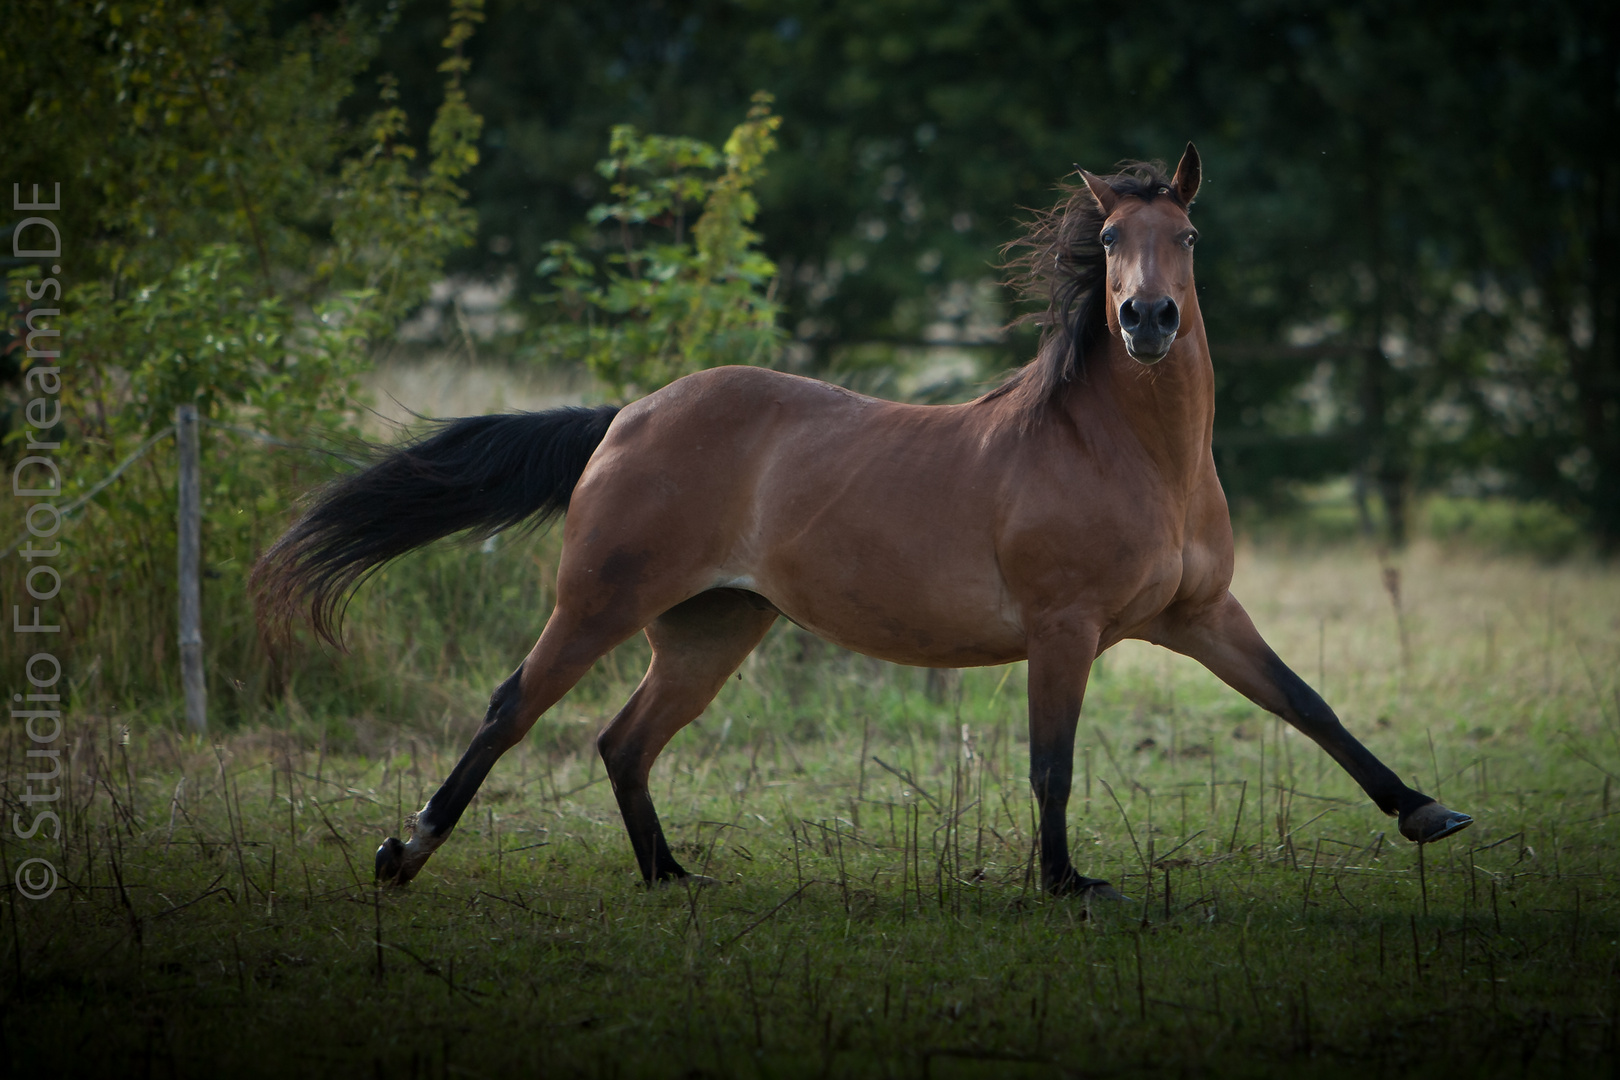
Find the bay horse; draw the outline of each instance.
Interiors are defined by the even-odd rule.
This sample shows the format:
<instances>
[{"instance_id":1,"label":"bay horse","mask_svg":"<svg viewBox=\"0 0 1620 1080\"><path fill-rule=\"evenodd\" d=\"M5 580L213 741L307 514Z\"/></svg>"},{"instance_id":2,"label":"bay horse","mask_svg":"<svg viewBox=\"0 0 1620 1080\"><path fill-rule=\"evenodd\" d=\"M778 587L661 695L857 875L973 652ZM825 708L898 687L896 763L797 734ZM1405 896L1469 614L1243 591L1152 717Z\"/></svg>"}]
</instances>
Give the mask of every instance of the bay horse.
<instances>
[{"instance_id":1,"label":"bay horse","mask_svg":"<svg viewBox=\"0 0 1620 1080\"><path fill-rule=\"evenodd\" d=\"M409 842L387 837L375 857L379 880L408 883L450 833L492 766L611 648L645 631L653 658L637 689L597 739L641 874L648 884L692 877L669 850L648 787L650 768L671 737L700 714L779 616L843 647L898 664L942 668L1027 662L1031 784L1038 805L1041 882L1053 894L1115 895L1108 882L1081 876L1070 862L1066 825L1076 730L1091 664L1123 638L1144 639L1195 659L1240 693L1315 740L1416 843L1437 841L1472 822L1405 784L1346 730L1327 704L1270 649L1229 589L1235 555L1228 510L1212 457L1213 369L1194 283L1191 207L1201 179L1199 156L1190 143L1173 175L1140 162L1106 178L1086 172L1006 250L1021 294L1045 305L1037 357L991 392L966 404L924 406L877 400L807 378L746 366L695 372L629 405L455 419L321 492L254 570L261 615L276 626L307 610L318 635L337 644L345 600L364 575L410 549L460 531L483 535L567 511L554 608L534 648L494 694L473 741L439 790L408 820Z\"/></svg>"}]
</instances>

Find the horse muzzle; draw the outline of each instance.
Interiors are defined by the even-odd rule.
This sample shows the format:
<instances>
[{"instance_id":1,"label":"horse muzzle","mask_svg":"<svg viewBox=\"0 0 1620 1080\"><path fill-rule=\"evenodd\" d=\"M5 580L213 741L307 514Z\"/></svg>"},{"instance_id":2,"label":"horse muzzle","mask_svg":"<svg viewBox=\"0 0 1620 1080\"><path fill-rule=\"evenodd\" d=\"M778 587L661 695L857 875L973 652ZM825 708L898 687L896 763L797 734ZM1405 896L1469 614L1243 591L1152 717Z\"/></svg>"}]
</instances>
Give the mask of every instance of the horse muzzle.
<instances>
[{"instance_id":1,"label":"horse muzzle","mask_svg":"<svg viewBox=\"0 0 1620 1080\"><path fill-rule=\"evenodd\" d=\"M1179 326L1179 310L1174 300L1166 296L1150 300L1131 298L1120 304L1118 316L1123 338L1128 354L1138 362L1150 365L1162 360L1174 343Z\"/></svg>"}]
</instances>

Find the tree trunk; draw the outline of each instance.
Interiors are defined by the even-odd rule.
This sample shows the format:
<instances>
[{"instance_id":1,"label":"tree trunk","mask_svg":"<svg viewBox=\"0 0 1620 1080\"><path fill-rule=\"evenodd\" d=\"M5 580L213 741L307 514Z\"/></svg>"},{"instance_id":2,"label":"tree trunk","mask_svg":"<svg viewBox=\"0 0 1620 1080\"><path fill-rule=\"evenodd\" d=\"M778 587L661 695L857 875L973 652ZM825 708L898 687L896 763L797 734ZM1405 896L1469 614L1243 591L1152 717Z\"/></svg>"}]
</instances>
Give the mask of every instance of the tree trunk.
<instances>
[{"instance_id":1,"label":"tree trunk","mask_svg":"<svg viewBox=\"0 0 1620 1080\"><path fill-rule=\"evenodd\" d=\"M1389 364L1382 345L1386 326L1388 263L1384 214L1384 185L1382 135L1371 128L1363 134L1364 206L1368 268L1373 280L1373 291L1367 315L1366 330L1369 340L1361 371L1360 403L1363 412L1360 450L1361 458L1360 473L1373 481L1385 512L1385 542L1392 548L1401 548L1406 542L1405 496L1408 477L1404 450L1388 422Z\"/></svg>"},{"instance_id":2,"label":"tree trunk","mask_svg":"<svg viewBox=\"0 0 1620 1080\"><path fill-rule=\"evenodd\" d=\"M1591 455L1592 489L1586 494L1594 532L1605 552L1620 551L1620 269L1615 248L1620 241L1620 166L1615 157L1615 139L1620 136L1620 120L1615 99L1620 79L1620 8L1610 4L1602 17L1602 45L1593 62L1589 99L1602 110L1598 128L1589 141L1596 192L1589 211L1593 214L1585 285L1591 312L1591 339L1585 350L1572 350L1581 411L1583 443Z\"/></svg>"}]
</instances>

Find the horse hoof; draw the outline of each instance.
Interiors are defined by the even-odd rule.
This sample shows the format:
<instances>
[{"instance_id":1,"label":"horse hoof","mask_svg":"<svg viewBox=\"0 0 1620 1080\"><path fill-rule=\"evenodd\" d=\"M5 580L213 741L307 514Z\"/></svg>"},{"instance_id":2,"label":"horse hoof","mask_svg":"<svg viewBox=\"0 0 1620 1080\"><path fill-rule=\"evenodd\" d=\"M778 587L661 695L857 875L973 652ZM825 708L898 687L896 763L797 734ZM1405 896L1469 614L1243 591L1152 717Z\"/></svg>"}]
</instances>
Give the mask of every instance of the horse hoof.
<instances>
[{"instance_id":1,"label":"horse hoof","mask_svg":"<svg viewBox=\"0 0 1620 1080\"><path fill-rule=\"evenodd\" d=\"M382 883L403 885L407 879L403 876L405 848L399 838L387 837L377 850L375 861L375 880Z\"/></svg>"},{"instance_id":2,"label":"horse hoof","mask_svg":"<svg viewBox=\"0 0 1620 1080\"><path fill-rule=\"evenodd\" d=\"M1466 814L1448 809L1436 801L1432 801L1401 816L1398 826L1402 835L1413 842L1424 844L1440 840L1464 829L1473 823L1473 819Z\"/></svg>"},{"instance_id":3,"label":"horse hoof","mask_svg":"<svg viewBox=\"0 0 1620 1080\"><path fill-rule=\"evenodd\" d=\"M1082 886L1078 894L1089 900L1094 899L1123 902L1129 899L1109 882L1101 880L1095 880L1089 884Z\"/></svg>"},{"instance_id":4,"label":"horse hoof","mask_svg":"<svg viewBox=\"0 0 1620 1080\"><path fill-rule=\"evenodd\" d=\"M1128 899L1106 880L1084 877L1071 869L1068 873L1057 882L1047 886L1047 891L1057 896L1077 896L1088 900L1097 899L1122 901Z\"/></svg>"},{"instance_id":5,"label":"horse hoof","mask_svg":"<svg viewBox=\"0 0 1620 1080\"><path fill-rule=\"evenodd\" d=\"M707 886L716 886L721 883L716 879L702 874L684 874L677 876L662 877L654 882L654 888L682 887L687 888L699 888Z\"/></svg>"}]
</instances>

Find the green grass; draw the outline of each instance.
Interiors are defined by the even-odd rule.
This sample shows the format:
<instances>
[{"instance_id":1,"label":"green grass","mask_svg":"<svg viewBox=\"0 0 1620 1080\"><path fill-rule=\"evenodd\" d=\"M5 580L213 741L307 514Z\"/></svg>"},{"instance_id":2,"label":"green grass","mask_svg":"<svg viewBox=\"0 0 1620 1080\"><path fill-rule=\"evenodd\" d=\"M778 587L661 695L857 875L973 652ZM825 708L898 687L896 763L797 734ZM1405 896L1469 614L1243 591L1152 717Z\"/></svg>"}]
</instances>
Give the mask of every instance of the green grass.
<instances>
[{"instance_id":1,"label":"green grass","mask_svg":"<svg viewBox=\"0 0 1620 1080\"><path fill-rule=\"evenodd\" d=\"M1122 886L1128 903L1054 901L1033 888L1021 666L932 681L779 630L655 768L653 789L678 855L721 886L643 891L590 738L639 676L639 647L611 660L500 764L451 839L408 890L377 891L369 881L372 850L441 780L476 720L477 701L409 726L295 710L201 746L178 735L169 716L69 716L61 839L4 837L7 880L25 857L52 859L64 884L42 902L7 892L0 912L1 1052L11 1074L239 1075L968 1076L1171 1073L1533 1075L1611 1071L1620 1033L1620 869L1608 834L1620 765L1620 573L1583 563L1550 567L1419 549L1402 563L1399 616L1372 557L1351 551L1309 557L1243 550L1236 589L1273 643L1384 760L1478 824L1421 854L1312 746L1181 658L1130 643L1105 656L1094 674L1080 733L1070 831L1078 868ZM7 743L7 811L21 809L27 743L14 728Z\"/></svg>"}]
</instances>

